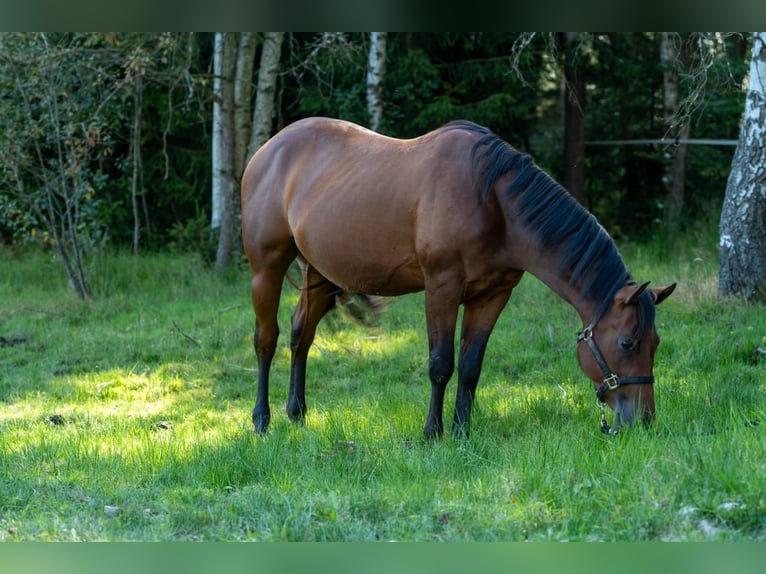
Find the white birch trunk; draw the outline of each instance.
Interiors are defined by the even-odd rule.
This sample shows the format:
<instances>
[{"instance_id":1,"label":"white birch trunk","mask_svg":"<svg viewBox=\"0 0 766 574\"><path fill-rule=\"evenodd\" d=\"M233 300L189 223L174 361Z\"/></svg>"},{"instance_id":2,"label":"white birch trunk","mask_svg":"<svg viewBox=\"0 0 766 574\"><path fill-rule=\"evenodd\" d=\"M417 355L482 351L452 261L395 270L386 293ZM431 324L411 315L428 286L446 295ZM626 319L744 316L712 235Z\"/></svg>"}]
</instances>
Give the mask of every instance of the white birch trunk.
<instances>
[{"instance_id":1,"label":"white birch trunk","mask_svg":"<svg viewBox=\"0 0 766 574\"><path fill-rule=\"evenodd\" d=\"M271 136L273 121L277 74L280 66L281 49L285 32L270 32L265 35L262 51L258 76L257 92L253 115L250 143L245 164L265 141Z\"/></svg>"},{"instance_id":2,"label":"white birch trunk","mask_svg":"<svg viewBox=\"0 0 766 574\"><path fill-rule=\"evenodd\" d=\"M212 202L211 225L212 229L218 229L221 224L222 196L223 191L222 172L221 166L222 162L222 79L222 73L224 38L224 33L218 33L214 34L213 81L213 91L214 95L213 106L212 149Z\"/></svg>"},{"instance_id":3,"label":"white birch trunk","mask_svg":"<svg viewBox=\"0 0 766 574\"><path fill-rule=\"evenodd\" d=\"M753 33L753 44L748 86L739 138L732 162L732 167L727 184L720 222L720 252L719 295L724 296L735 296L754 301L766 301L766 38L766 32Z\"/></svg>"},{"instance_id":4,"label":"white birch trunk","mask_svg":"<svg viewBox=\"0 0 766 574\"><path fill-rule=\"evenodd\" d=\"M216 258L216 267L219 271L230 262L234 243L234 193L236 188L234 170L235 161L234 136L234 81L236 62L236 33L224 33L220 53L220 80L219 91L216 95L216 100L220 100L217 129L219 133L218 140L218 150L213 150L213 157L219 160L218 165L213 167L213 180L218 182L218 246Z\"/></svg>"},{"instance_id":5,"label":"white birch trunk","mask_svg":"<svg viewBox=\"0 0 766 574\"><path fill-rule=\"evenodd\" d=\"M379 131L383 112L383 102L382 91L386 60L386 52L387 32L370 32L370 45L367 78L367 106L370 119L370 128L374 131Z\"/></svg>"}]
</instances>

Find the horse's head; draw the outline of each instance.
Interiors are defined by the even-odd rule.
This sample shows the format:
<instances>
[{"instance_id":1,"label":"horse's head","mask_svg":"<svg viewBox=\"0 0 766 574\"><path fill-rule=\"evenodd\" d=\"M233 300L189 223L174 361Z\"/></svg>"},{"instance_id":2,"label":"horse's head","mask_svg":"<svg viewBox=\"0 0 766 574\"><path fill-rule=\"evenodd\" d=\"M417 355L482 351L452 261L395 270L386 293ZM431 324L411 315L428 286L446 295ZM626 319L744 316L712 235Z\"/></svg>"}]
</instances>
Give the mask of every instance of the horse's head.
<instances>
[{"instance_id":1,"label":"horse's head","mask_svg":"<svg viewBox=\"0 0 766 574\"><path fill-rule=\"evenodd\" d=\"M599 401L609 404L615 414L615 427L625 424L632 426L637 416L645 423L651 422L655 414L653 364L655 352L660 342L654 323L654 308L672 293L677 284L648 290L648 282L643 284L629 284L618 290L608 311L594 324L587 325L578 337L578 359L583 372L593 380Z\"/></svg>"}]
</instances>

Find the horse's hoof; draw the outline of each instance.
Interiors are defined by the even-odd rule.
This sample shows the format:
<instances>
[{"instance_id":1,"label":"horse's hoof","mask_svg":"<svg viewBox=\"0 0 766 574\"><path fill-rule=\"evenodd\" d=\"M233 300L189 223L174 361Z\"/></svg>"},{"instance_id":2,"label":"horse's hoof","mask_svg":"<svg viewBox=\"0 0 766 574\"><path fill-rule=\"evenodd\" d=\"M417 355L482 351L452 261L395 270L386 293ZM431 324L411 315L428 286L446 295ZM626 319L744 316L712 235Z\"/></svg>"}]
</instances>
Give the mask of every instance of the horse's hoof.
<instances>
[{"instance_id":1,"label":"horse's hoof","mask_svg":"<svg viewBox=\"0 0 766 574\"><path fill-rule=\"evenodd\" d=\"M305 406L297 405L288 405L287 410L288 419L294 423L303 424L305 423L305 418L307 410Z\"/></svg>"},{"instance_id":2,"label":"horse's hoof","mask_svg":"<svg viewBox=\"0 0 766 574\"><path fill-rule=\"evenodd\" d=\"M266 434L268 431L270 420L270 415L256 415L254 413L252 419L254 427L255 434Z\"/></svg>"},{"instance_id":3,"label":"horse's hoof","mask_svg":"<svg viewBox=\"0 0 766 574\"><path fill-rule=\"evenodd\" d=\"M426 426L424 429L424 436L426 440L430 442L435 441L441 440L443 436L443 428Z\"/></svg>"},{"instance_id":4,"label":"horse's hoof","mask_svg":"<svg viewBox=\"0 0 766 574\"><path fill-rule=\"evenodd\" d=\"M305 426L305 416L289 416L289 420L295 425L301 426Z\"/></svg>"}]
</instances>

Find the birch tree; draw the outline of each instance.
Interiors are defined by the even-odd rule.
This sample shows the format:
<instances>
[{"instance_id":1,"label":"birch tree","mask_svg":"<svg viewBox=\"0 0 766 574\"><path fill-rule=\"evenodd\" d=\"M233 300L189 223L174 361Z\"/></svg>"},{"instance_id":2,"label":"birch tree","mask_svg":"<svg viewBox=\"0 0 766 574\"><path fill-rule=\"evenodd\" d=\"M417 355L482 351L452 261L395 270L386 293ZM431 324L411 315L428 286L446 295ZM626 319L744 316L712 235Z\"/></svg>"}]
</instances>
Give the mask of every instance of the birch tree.
<instances>
[{"instance_id":1,"label":"birch tree","mask_svg":"<svg viewBox=\"0 0 766 574\"><path fill-rule=\"evenodd\" d=\"M374 131L379 131L383 110L383 100L382 96L386 59L386 52L387 32L370 32L370 44L367 77L367 106L370 118L370 128Z\"/></svg>"},{"instance_id":2,"label":"birch tree","mask_svg":"<svg viewBox=\"0 0 766 574\"><path fill-rule=\"evenodd\" d=\"M234 83L236 48L236 40L235 33L216 33L214 40L214 93L213 116L212 151L212 211L211 226L218 234L218 242L216 258L216 269L221 270L229 261L233 250L234 230L233 212L234 180L234 116L233 112L234 100Z\"/></svg>"},{"instance_id":3,"label":"birch tree","mask_svg":"<svg viewBox=\"0 0 766 574\"><path fill-rule=\"evenodd\" d=\"M252 128L249 146L245 164L265 141L270 138L273 122L277 76L280 65L281 50L285 32L269 32L265 34L259 67L256 98L253 111Z\"/></svg>"},{"instance_id":4,"label":"birch tree","mask_svg":"<svg viewBox=\"0 0 766 574\"><path fill-rule=\"evenodd\" d=\"M227 184L226 177L228 175L224 166L226 161L225 154L226 139L233 134L232 128L231 105L231 78L234 55L233 33L215 33L214 38L213 71L214 76L213 85L212 171L212 204L211 225L213 229L219 229L222 221Z\"/></svg>"},{"instance_id":5,"label":"birch tree","mask_svg":"<svg viewBox=\"0 0 766 574\"><path fill-rule=\"evenodd\" d=\"M719 295L724 296L733 296L753 301L766 301L766 144L766 50L766 32L755 32L753 36L748 85L739 137L727 183L720 222L720 250Z\"/></svg>"},{"instance_id":6,"label":"birch tree","mask_svg":"<svg viewBox=\"0 0 766 574\"><path fill-rule=\"evenodd\" d=\"M238 233L238 183L247 161L257 148L269 137L272 123L276 77L279 66L279 57L284 33L266 33L261 59L256 100L251 119L252 83L257 36L252 33L241 33L238 38L236 33L216 33L214 41L214 88L212 156L213 172L211 228L218 233L216 269L221 270L230 262Z\"/></svg>"}]
</instances>

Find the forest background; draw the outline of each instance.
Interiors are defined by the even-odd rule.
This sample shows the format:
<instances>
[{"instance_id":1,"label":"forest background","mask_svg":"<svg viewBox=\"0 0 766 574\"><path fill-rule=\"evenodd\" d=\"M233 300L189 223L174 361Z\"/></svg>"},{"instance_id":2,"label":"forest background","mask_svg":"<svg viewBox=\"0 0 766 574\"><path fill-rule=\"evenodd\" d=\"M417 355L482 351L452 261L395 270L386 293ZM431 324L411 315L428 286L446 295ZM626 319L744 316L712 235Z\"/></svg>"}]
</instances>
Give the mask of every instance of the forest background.
<instances>
[{"instance_id":1,"label":"forest background","mask_svg":"<svg viewBox=\"0 0 766 574\"><path fill-rule=\"evenodd\" d=\"M720 211L742 114L749 39L745 33L390 33L383 35L383 63L377 79L370 72L376 40L374 33L324 33L122 33L2 34L0 64L2 139L0 150L0 244L40 244L61 250L71 283L82 296L88 296L87 254L108 245L140 252L164 250L193 251L222 267L238 256L237 182L245 161L269 135L299 118L316 114L344 118L396 137L414 137L457 118L477 121L533 157L591 210L617 241L657 239L660 245L671 245L676 232L715 220ZM221 248L221 211L212 191L222 175L232 200L224 218L232 222L227 245ZM262 92L272 103L264 128L255 124ZM378 91L379 111L369 108L371 86ZM233 122L230 135L220 130L221 113ZM219 163L228 145L234 156L223 168ZM706 139L705 146L685 142Z\"/></svg>"}]
</instances>

